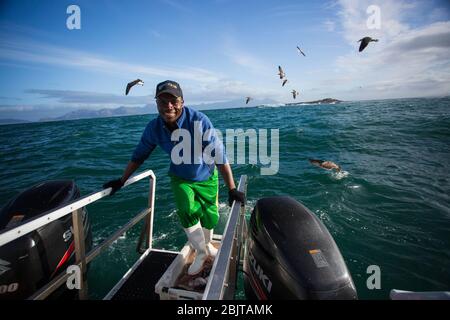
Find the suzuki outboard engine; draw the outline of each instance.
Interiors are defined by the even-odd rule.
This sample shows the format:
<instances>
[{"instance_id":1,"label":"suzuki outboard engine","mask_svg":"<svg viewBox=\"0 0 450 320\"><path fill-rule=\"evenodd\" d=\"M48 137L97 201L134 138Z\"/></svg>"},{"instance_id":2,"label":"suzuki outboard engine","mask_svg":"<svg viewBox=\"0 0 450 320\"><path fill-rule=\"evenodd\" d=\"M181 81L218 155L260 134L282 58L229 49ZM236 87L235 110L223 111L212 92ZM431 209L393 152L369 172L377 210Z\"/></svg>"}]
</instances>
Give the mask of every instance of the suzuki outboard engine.
<instances>
[{"instance_id":1,"label":"suzuki outboard engine","mask_svg":"<svg viewBox=\"0 0 450 320\"><path fill-rule=\"evenodd\" d=\"M74 245L74 238L72 234L72 215L69 214L38 229L0 247L0 300L11 299L26 299L61 272L65 271L67 267L75 262ZM13 228L46 212L68 204L80 198L80 191L73 181L49 181L37 185L23 192L4 206L0 212L0 230L4 231ZM83 208L82 216L85 235L85 248L87 252L92 248L92 236L87 211ZM73 298L75 290L70 291L63 285L49 297L52 299L65 298Z\"/></svg>"},{"instance_id":2,"label":"suzuki outboard engine","mask_svg":"<svg viewBox=\"0 0 450 320\"><path fill-rule=\"evenodd\" d=\"M252 213L249 225L244 262L244 285L247 299L357 299L356 289L342 256L334 240L322 222L310 211L295 199L288 197L271 197L258 200Z\"/></svg>"}]
</instances>

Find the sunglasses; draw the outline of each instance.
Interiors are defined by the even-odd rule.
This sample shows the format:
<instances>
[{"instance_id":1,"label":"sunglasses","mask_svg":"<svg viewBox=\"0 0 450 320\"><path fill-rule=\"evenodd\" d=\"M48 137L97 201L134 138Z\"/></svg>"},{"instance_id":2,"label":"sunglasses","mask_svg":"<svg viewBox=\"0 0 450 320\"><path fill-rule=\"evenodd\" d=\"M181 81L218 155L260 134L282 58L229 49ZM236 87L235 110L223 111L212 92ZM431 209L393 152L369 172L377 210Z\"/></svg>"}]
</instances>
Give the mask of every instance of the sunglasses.
<instances>
[{"instance_id":1,"label":"sunglasses","mask_svg":"<svg viewBox=\"0 0 450 320\"><path fill-rule=\"evenodd\" d=\"M182 100L181 97L176 97L170 98L166 99L168 98L157 97L156 99L157 103L164 105L168 105L170 102L173 105L177 105L181 104Z\"/></svg>"}]
</instances>

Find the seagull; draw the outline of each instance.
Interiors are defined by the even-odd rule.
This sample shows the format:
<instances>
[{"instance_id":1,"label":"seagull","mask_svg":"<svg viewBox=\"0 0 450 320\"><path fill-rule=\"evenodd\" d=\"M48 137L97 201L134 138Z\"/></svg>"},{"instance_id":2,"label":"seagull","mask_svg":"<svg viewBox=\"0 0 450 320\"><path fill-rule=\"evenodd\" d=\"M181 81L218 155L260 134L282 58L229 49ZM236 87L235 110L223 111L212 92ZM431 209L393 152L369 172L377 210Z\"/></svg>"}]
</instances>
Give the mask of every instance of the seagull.
<instances>
[{"instance_id":1,"label":"seagull","mask_svg":"<svg viewBox=\"0 0 450 320\"><path fill-rule=\"evenodd\" d=\"M253 98L249 97L246 97L246 104L248 104L248 102Z\"/></svg>"},{"instance_id":2,"label":"seagull","mask_svg":"<svg viewBox=\"0 0 450 320\"><path fill-rule=\"evenodd\" d=\"M302 50L301 50L299 46L297 46L297 48L298 52L302 54L304 56L306 56Z\"/></svg>"},{"instance_id":3,"label":"seagull","mask_svg":"<svg viewBox=\"0 0 450 320\"><path fill-rule=\"evenodd\" d=\"M279 73L277 74L281 77L279 78L282 79L285 77L285 74L281 67L282 66L278 66Z\"/></svg>"},{"instance_id":4,"label":"seagull","mask_svg":"<svg viewBox=\"0 0 450 320\"><path fill-rule=\"evenodd\" d=\"M126 94L127 96L131 88L135 85L142 85L143 87L144 83L141 79L136 79L138 80L135 80L127 84L126 90Z\"/></svg>"},{"instance_id":5,"label":"seagull","mask_svg":"<svg viewBox=\"0 0 450 320\"><path fill-rule=\"evenodd\" d=\"M370 37L365 37L357 41L360 42L361 42L359 49L359 52L363 51L367 46L370 42L378 42L378 39L374 39Z\"/></svg>"},{"instance_id":6,"label":"seagull","mask_svg":"<svg viewBox=\"0 0 450 320\"><path fill-rule=\"evenodd\" d=\"M338 165L331 161L325 161L314 159L309 159L310 163L314 165L322 168L328 170L336 169L337 173L341 171L341 167Z\"/></svg>"},{"instance_id":7,"label":"seagull","mask_svg":"<svg viewBox=\"0 0 450 320\"><path fill-rule=\"evenodd\" d=\"M283 79L282 86L284 86L288 81L286 78L284 81Z\"/></svg>"},{"instance_id":8,"label":"seagull","mask_svg":"<svg viewBox=\"0 0 450 320\"><path fill-rule=\"evenodd\" d=\"M292 89L293 99L296 99L296 96L300 93L294 89L293 91Z\"/></svg>"}]
</instances>

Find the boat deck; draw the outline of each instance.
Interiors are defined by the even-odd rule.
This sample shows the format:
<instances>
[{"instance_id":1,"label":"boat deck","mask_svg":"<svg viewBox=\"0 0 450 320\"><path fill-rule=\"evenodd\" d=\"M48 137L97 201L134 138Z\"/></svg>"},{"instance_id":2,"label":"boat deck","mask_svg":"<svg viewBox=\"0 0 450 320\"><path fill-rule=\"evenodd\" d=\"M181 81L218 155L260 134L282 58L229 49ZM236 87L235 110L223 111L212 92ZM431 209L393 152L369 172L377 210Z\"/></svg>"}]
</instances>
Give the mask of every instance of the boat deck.
<instances>
[{"instance_id":1,"label":"boat deck","mask_svg":"<svg viewBox=\"0 0 450 320\"><path fill-rule=\"evenodd\" d=\"M213 264L214 258L208 257L205 263L203 270L198 274L190 276L187 272L189 266L193 261L195 257L194 251L187 242L182 250L178 252L155 249L148 249L129 271L124 276L108 294L104 299L109 300L145 300L190 299L188 300L202 299L209 277ZM218 249L220 248L220 239L213 240L212 244Z\"/></svg>"},{"instance_id":2,"label":"boat deck","mask_svg":"<svg viewBox=\"0 0 450 320\"><path fill-rule=\"evenodd\" d=\"M159 295L155 291L155 286L166 270L176 257L178 255L172 252L156 251L150 251L133 272L129 273L129 275L117 291L111 293L110 300L159 300Z\"/></svg>"}]
</instances>

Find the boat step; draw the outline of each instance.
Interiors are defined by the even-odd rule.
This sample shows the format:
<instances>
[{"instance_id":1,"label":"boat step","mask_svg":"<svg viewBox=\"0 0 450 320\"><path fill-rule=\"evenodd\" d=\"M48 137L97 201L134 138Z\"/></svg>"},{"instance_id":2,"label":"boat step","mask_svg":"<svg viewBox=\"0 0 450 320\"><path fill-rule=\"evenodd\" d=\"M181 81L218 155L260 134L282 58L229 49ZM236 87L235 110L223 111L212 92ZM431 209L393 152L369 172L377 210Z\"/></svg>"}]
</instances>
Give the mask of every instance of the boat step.
<instances>
[{"instance_id":1,"label":"boat step","mask_svg":"<svg viewBox=\"0 0 450 320\"><path fill-rule=\"evenodd\" d=\"M112 295L111 300L159 300L159 295L155 291L155 285L176 257L178 255L172 252L156 251L150 251L148 255L144 259L114 294Z\"/></svg>"}]
</instances>

